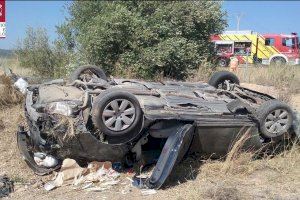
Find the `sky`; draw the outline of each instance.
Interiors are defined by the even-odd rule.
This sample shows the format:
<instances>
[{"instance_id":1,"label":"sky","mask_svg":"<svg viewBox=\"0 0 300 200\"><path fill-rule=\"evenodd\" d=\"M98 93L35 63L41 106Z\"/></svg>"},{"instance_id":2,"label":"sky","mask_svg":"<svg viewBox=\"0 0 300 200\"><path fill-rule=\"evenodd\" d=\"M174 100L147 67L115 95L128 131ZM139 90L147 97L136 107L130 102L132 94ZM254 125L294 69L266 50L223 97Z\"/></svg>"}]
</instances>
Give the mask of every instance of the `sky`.
<instances>
[{"instance_id":1,"label":"sky","mask_svg":"<svg viewBox=\"0 0 300 200\"><path fill-rule=\"evenodd\" d=\"M228 25L227 30L237 30L237 16L241 16L240 25L240 30L252 30L261 33L287 33L296 32L300 34L300 21L299 23L300 15L300 1L223 1L223 8L227 13ZM65 8L69 1L6 1L6 39L0 39L0 49L12 49L16 47L17 41L23 37L27 27L29 26L34 27L45 27L52 41L57 37L55 26L63 23L68 14Z\"/></svg>"}]
</instances>

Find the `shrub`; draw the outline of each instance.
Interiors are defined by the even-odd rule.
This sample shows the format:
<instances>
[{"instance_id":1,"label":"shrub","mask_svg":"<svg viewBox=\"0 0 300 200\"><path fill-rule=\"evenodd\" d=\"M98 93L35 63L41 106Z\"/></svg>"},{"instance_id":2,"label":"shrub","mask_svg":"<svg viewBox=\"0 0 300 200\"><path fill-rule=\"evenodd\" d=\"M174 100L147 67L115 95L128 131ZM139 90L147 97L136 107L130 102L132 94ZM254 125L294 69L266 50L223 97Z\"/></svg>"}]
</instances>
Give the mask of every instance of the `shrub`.
<instances>
[{"instance_id":1,"label":"shrub","mask_svg":"<svg viewBox=\"0 0 300 200\"><path fill-rule=\"evenodd\" d=\"M197 68L201 63L202 57L210 57L212 54L212 46L209 40L211 34L218 33L222 31L226 25L225 14L221 9L221 3L212 1L186 2L159 2L155 1L145 2L134 1L130 2L80 1L74 1L68 8L70 16L62 26L58 27L60 35L60 40L66 50L75 52L83 60L91 64L99 65L109 73L115 75L131 75L140 78L154 78L160 76L171 78L184 79L188 76L188 72Z\"/></svg>"},{"instance_id":2,"label":"shrub","mask_svg":"<svg viewBox=\"0 0 300 200\"><path fill-rule=\"evenodd\" d=\"M41 28L35 29L28 27L26 31L25 38L19 42L16 52L21 67L29 68L33 69L35 73L39 75L44 76L48 75L52 77L54 74L54 57L53 53L49 44L49 38L46 32L46 30Z\"/></svg>"},{"instance_id":3,"label":"shrub","mask_svg":"<svg viewBox=\"0 0 300 200\"><path fill-rule=\"evenodd\" d=\"M45 29L41 28L36 28L28 27L25 35L24 39L20 41L15 52L17 56L20 66L22 67L31 69L33 73L41 77L48 78L58 77L65 76L68 70L64 67L69 61L69 55L61 47L58 42L53 44L49 41L49 37Z\"/></svg>"}]
</instances>

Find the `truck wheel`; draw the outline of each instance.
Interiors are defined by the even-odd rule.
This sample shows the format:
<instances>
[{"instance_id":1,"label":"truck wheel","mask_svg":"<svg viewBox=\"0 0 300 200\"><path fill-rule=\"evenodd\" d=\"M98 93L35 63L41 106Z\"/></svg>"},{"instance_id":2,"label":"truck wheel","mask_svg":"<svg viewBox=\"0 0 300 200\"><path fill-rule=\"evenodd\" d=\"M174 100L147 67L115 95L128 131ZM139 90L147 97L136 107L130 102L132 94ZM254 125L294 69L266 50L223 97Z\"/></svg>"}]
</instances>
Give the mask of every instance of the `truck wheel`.
<instances>
[{"instance_id":1,"label":"truck wheel","mask_svg":"<svg viewBox=\"0 0 300 200\"><path fill-rule=\"evenodd\" d=\"M276 138L283 135L283 134L288 132L292 125L293 120L293 116L291 108L286 104L278 100L271 100L264 103L257 109L256 114L259 124L259 130L263 137L268 138Z\"/></svg>"},{"instance_id":2,"label":"truck wheel","mask_svg":"<svg viewBox=\"0 0 300 200\"><path fill-rule=\"evenodd\" d=\"M140 106L139 102L136 97L132 94L128 92L117 89L112 88L105 91L99 95L98 95L93 104L92 109L92 120L94 124L101 132L110 137L111 141L114 143L123 143L131 140L135 138L140 132L142 127L143 119L143 115Z\"/></svg>"},{"instance_id":3,"label":"truck wheel","mask_svg":"<svg viewBox=\"0 0 300 200\"><path fill-rule=\"evenodd\" d=\"M280 57L276 57L272 59L271 64L271 65L276 66L285 66L286 64L286 60L284 58Z\"/></svg>"},{"instance_id":4,"label":"truck wheel","mask_svg":"<svg viewBox=\"0 0 300 200\"><path fill-rule=\"evenodd\" d=\"M70 76L69 80L71 81L69 82L74 82L75 80L79 80L84 82L88 82L93 78L100 78L106 81L107 81L107 77L102 69L96 66L90 65L85 65L87 66L82 66L77 68Z\"/></svg>"},{"instance_id":5,"label":"truck wheel","mask_svg":"<svg viewBox=\"0 0 300 200\"><path fill-rule=\"evenodd\" d=\"M220 67L228 67L229 63L229 60L225 58L219 58L217 62L217 65Z\"/></svg>"},{"instance_id":6,"label":"truck wheel","mask_svg":"<svg viewBox=\"0 0 300 200\"><path fill-rule=\"evenodd\" d=\"M228 71L218 71L220 72L215 72L211 77L208 82L208 84L214 87L219 89L223 89L227 90L227 83L231 83L231 84L235 83L235 84L239 85L240 82L237 76L234 74Z\"/></svg>"}]
</instances>

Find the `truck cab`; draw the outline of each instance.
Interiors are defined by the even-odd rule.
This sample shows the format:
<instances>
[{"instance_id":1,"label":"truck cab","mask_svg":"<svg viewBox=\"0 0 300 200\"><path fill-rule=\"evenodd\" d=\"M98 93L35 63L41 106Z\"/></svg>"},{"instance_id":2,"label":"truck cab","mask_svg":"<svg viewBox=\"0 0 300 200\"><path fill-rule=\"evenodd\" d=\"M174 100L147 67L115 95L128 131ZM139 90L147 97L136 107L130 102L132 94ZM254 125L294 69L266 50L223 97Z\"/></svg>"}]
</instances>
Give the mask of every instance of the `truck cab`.
<instances>
[{"instance_id":1,"label":"truck cab","mask_svg":"<svg viewBox=\"0 0 300 200\"><path fill-rule=\"evenodd\" d=\"M277 50L277 53L273 54L269 59L265 59L263 60L263 64L283 64L296 65L300 64L300 60L299 39L297 33L293 33L289 34L264 34L263 36L265 39L265 45L271 47L272 47Z\"/></svg>"}]
</instances>

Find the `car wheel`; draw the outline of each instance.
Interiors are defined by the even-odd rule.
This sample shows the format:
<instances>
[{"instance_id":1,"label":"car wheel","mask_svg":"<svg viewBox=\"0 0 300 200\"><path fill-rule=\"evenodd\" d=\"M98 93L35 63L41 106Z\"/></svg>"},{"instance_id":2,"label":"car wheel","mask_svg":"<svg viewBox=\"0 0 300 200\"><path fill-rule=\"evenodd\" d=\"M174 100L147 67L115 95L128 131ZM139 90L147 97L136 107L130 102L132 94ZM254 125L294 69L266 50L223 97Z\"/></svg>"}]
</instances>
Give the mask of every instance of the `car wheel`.
<instances>
[{"instance_id":1,"label":"car wheel","mask_svg":"<svg viewBox=\"0 0 300 200\"><path fill-rule=\"evenodd\" d=\"M293 119L293 114L291 108L286 104L278 100L271 100L264 103L257 109L256 114L259 124L260 133L261 133L263 137L268 138L277 138L288 132L292 125Z\"/></svg>"},{"instance_id":2,"label":"car wheel","mask_svg":"<svg viewBox=\"0 0 300 200\"><path fill-rule=\"evenodd\" d=\"M111 142L116 143L122 143L130 141L136 137L140 133L142 126L143 120L143 116L141 108L139 102L136 97L132 94L128 92L117 89L112 88L105 91L96 97L92 107L92 120L95 126L103 133L108 136Z\"/></svg>"},{"instance_id":3,"label":"car wheel","mask_svg":"<svg viewBox=\"0 0 300 200\"><path fill-rule=\"evenodd\" d=\"M217 63L219 67L228 67L229 62L228 59L224 58L220 58L220 60L219 58Z\"/></svg>"},{"instance_id":4,"label":"car wheel","mask_svg":"<svg viewBox=\"0 0 300 200\"><path fill-rule=\"evenodd\" d=\"M235 84L239 85L240 82L237 76L234 74L228 71L218 71L220 72L215 72L211 77L208 82L208 84L218 89L223 89L228 90L228 83Z\"/></svg>"},{"instance_id":5,"label":"car wheel","mask_svg":"<svg viewBox=\"0 0 300 200\"><path fill-rule=\"evenodd\" d=\"M75 80L79 80L84 82L88 82L93 78L100 78L106 81L107 81L107 77L102 69L96 66L88 65L87 66L83 66L79 67L71 74L69 80L71 81L69 82L74 82Z\"/></svg>"},{"instance_id":6,"label":"car wheel","mask_svg":"<svg viewBox=\"0 0 300 200\"><path fill-rule=\"evenodd\" d=\"M276 66L285 66L286 64L286 60L284 58L280 57L276 57L272 59L271 64L271 65Z\"/></svg>"}]
</instances>

